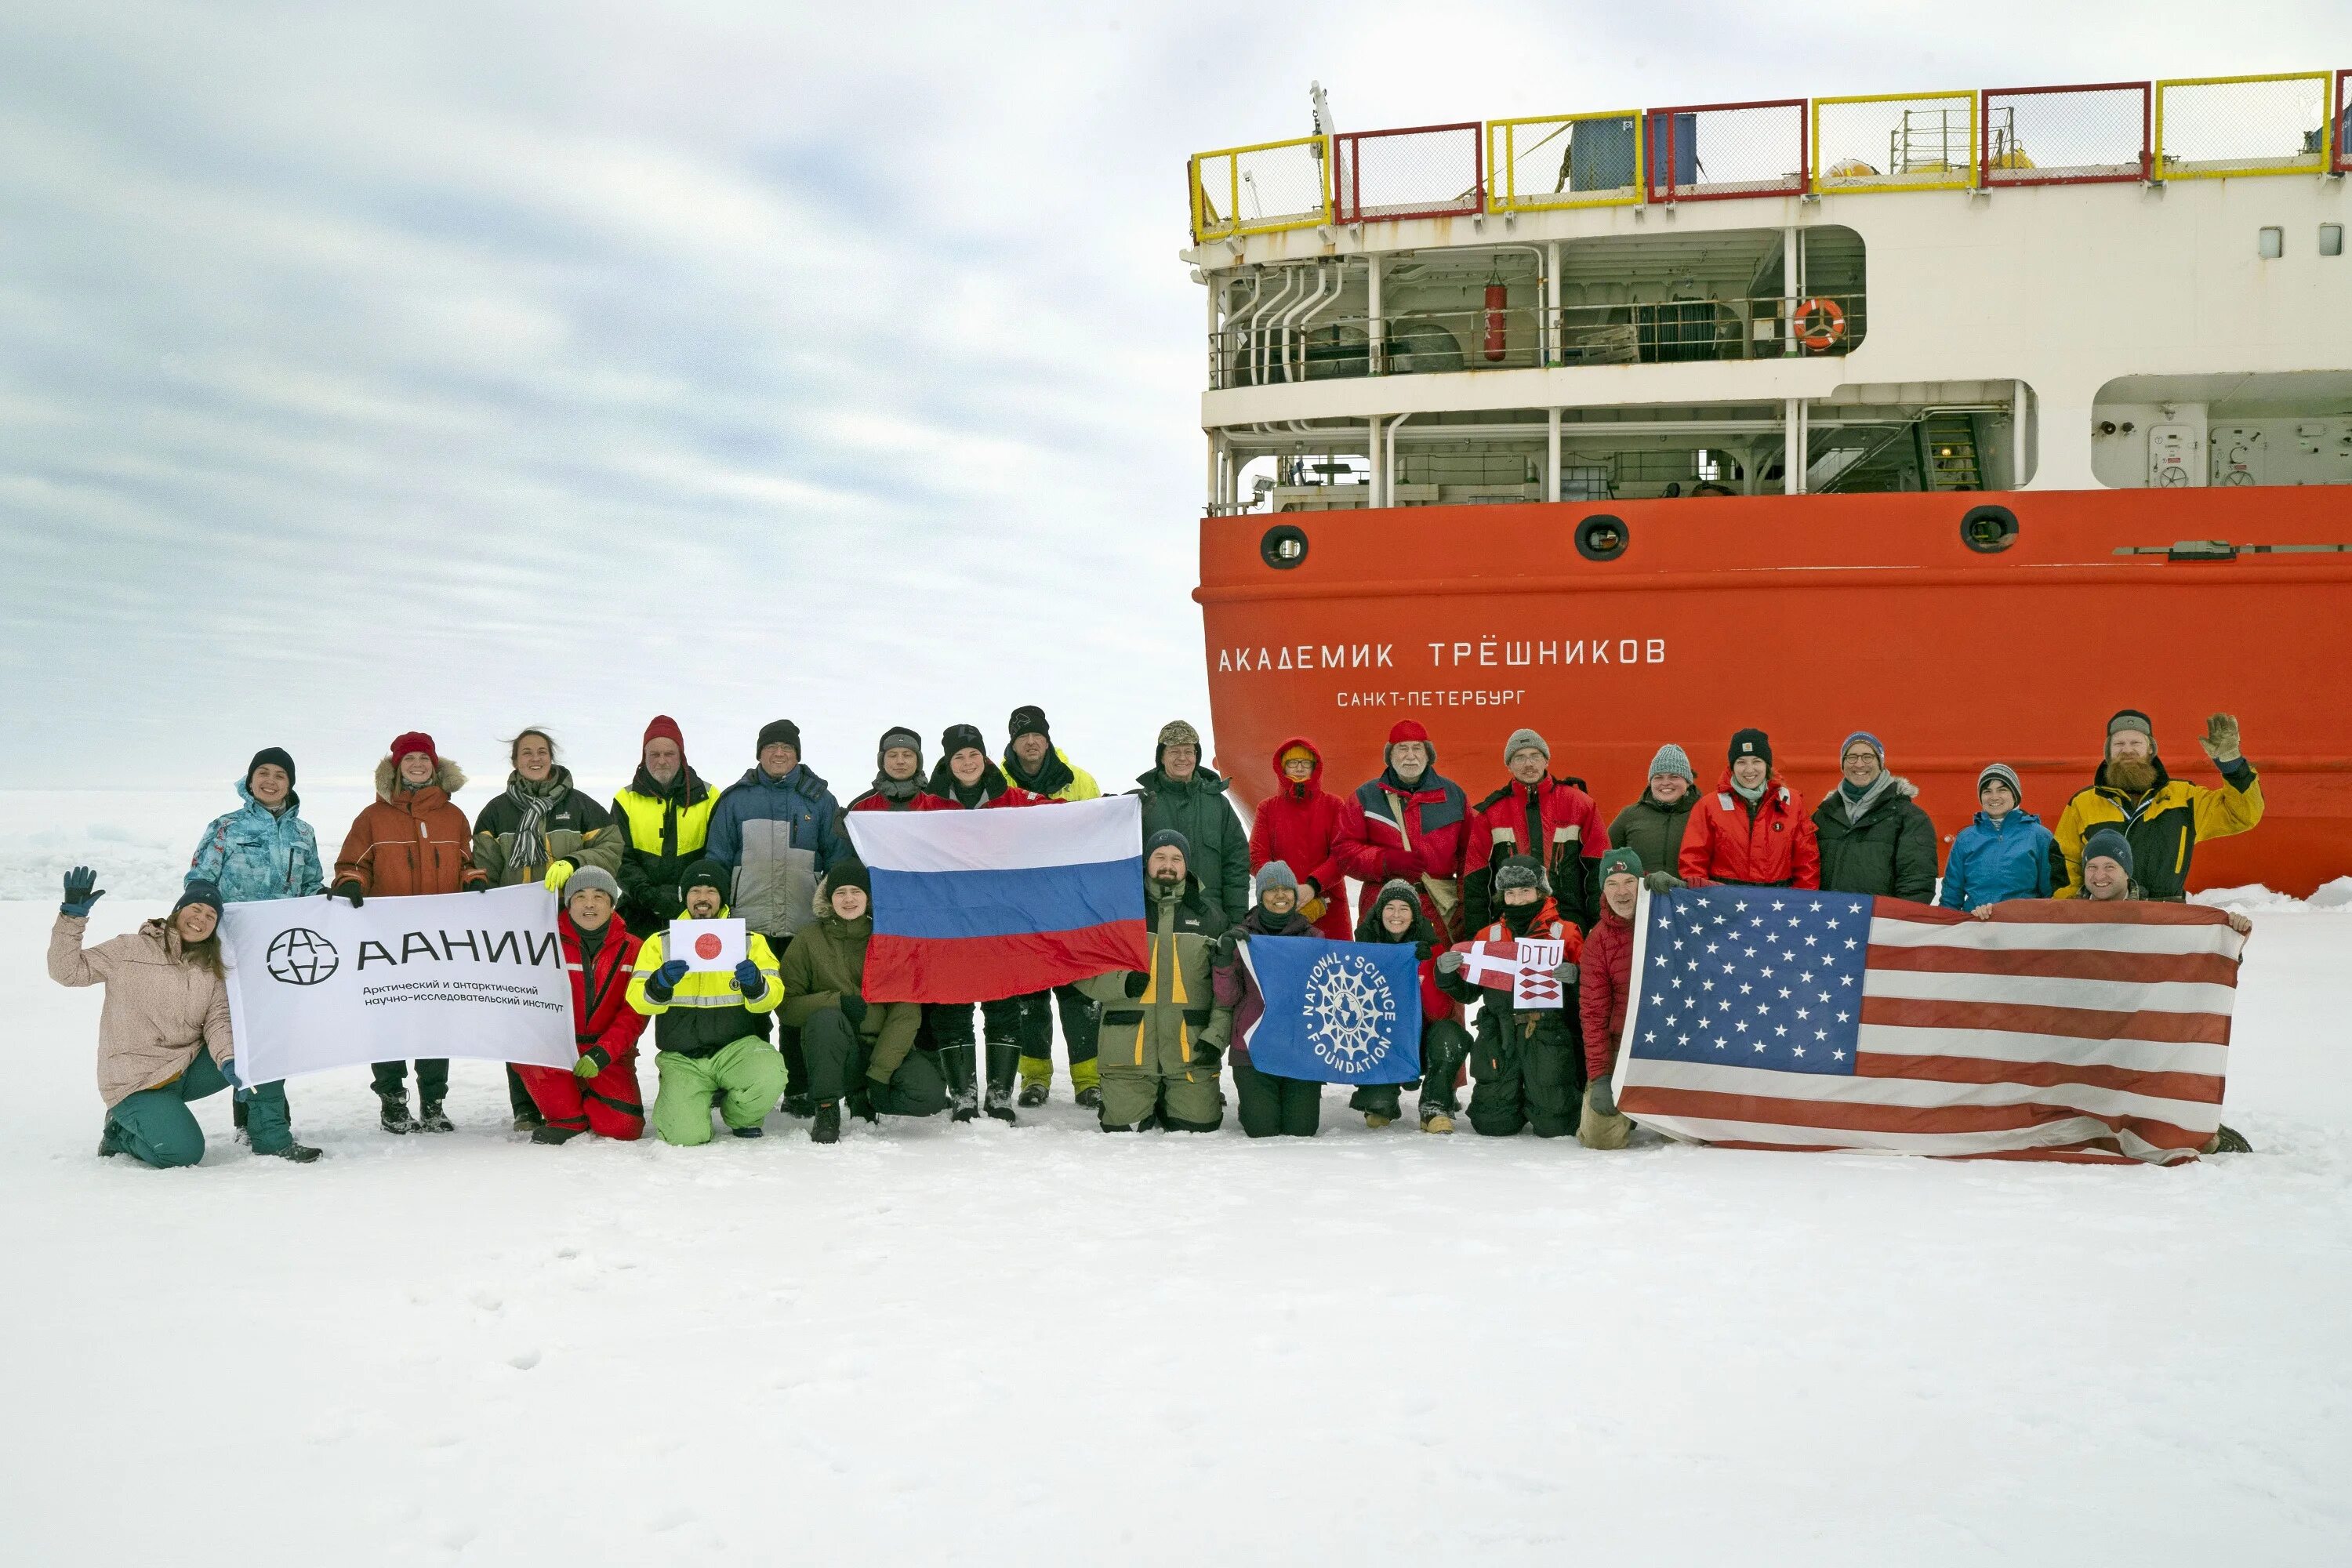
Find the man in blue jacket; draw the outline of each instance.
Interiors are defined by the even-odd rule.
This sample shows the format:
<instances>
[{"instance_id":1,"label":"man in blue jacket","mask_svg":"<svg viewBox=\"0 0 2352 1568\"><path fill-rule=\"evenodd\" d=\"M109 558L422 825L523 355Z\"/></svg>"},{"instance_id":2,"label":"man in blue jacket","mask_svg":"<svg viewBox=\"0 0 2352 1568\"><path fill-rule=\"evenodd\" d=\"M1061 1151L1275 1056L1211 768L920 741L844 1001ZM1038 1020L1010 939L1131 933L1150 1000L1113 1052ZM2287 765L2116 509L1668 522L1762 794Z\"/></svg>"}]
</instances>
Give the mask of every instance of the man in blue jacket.
<instances>
[{"instance_id":1,"label":"man in blue jacket","mask_svg":"<svg viewBox=\"0 0 2352 1568\"><path fill-rule=\"evenodd\" d=\"M200 839L185 879L186 885L213 884L223 902L243 902L323 895L326 880L311 826L300 817L294 762L284 749L269 746L256 753L236 790L244 805L213 820ZM318 1158L320 1151L294 1140L283 1081L237 1089L233 1103L233 1121L256 1152L305 1163Z\"/></svg>"},{"instance_id":2,"label":"man in blue jacket","mask_svg":"<svg viewBox=\"0 0 2352 1568\"><path fill-rule=\"evenodd\" d=\"M722 793L711 814L704 853L730 869L734 882L728 900L731 913L766 939L780 959L793 933L815 920L820 872L836 861L854 858L840 825L841 806L823 778L801 763L801 734L794 721L780 719L762 727L758 735L755 766ZM779 1042L789 1079L783 1109L796 1116L813 1115L808 1072L797 1029L779 1027Z\"/></svg>"}]
</instances>

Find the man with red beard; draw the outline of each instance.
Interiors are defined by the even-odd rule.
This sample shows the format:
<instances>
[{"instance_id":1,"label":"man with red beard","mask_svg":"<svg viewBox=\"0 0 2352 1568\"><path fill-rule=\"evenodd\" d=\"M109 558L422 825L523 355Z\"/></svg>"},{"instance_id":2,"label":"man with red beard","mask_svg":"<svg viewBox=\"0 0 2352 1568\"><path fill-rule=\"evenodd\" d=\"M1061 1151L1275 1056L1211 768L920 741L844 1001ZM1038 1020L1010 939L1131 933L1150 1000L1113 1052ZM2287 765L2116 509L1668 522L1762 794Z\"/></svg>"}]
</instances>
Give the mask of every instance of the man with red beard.
<instances>
[{"instance_id":1,"label":"man with red beard","mask_svg":"<svg viewBox=\"0 0 2352 1568\"><path fill-rule=\"evenodd\" d=\"M2105 757L2091 786L2077 793L2065 807L2054 832L2067 875L2055 898L2084 897L2084 850L2086 839L2103 828L2120 834L2132 851L2136 880L2147 900L2185 901L2194 847L2200 841L2244 832L2261 822L2265 804L2255 771L2242 756L2238 721L2230 714L2211 715L2199 743L2221 772L2223 787L2218 790L2171 778L2155 747L2150 718L2138 710L2125 709L2108 721Z\"/></svg>"}]
</instances>

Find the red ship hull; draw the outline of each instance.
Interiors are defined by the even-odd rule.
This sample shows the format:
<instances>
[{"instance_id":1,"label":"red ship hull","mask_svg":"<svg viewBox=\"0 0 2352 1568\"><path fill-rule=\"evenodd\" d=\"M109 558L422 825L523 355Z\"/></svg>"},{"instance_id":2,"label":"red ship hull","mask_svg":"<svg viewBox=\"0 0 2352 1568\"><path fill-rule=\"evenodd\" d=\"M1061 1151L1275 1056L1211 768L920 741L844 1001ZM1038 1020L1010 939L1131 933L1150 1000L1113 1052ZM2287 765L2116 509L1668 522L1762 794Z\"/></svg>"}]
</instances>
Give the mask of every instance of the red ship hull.
<instances>
[{"instance_id":1,"label":"red ship hull","mask_svg":"<svg viewBox=\"0 0 2352 1568\"><path fill-rule=\"evenodd\" d=\"M2352 868L2352 555L2330 550L2251 552L2246 547L2352 544L2352 489L2296 488L1783 497L1444 507L1205 518L1200 587L1219 767L1253 806L1272 789L1271 750L1293 733L1315 737L1339 790L1374 773L1389 727L1410 716L1430 730L1444 772L1478 797L1504 780L1502 741L1522 724L1548 736L1555 772L1585 777L1606 815L1639 795L1654 749L1677 742L1712 788L1731 731L1748 724L1769 731L1782 771L1812 801L1835 784L1839 742L1854 729L1874 731L1948 841L1975 812L1974 779L1987 762L2006 761L2023 777L2027 806L2051 824L2099 762L2106 717L2126 705L2153 714L2159 751L2177 777L2219 782L2195 741L2208 712L2237 713L2268 805L2255 830L2199 847L2192 886L2262 883L2301 896ZM2015 514L2015 540L1997 553L1970 549L1961 519L1989 503ZM1626 542L1613 559L1589 559L1576 542L1581 523L1600 513L1621 521ZM2175 559L2165 548L2185 540L2229 540L2234 559ZM1287 525L1305 540L1295 565L1272 564L1265 536Z\"/></svg>"}]
</instances>

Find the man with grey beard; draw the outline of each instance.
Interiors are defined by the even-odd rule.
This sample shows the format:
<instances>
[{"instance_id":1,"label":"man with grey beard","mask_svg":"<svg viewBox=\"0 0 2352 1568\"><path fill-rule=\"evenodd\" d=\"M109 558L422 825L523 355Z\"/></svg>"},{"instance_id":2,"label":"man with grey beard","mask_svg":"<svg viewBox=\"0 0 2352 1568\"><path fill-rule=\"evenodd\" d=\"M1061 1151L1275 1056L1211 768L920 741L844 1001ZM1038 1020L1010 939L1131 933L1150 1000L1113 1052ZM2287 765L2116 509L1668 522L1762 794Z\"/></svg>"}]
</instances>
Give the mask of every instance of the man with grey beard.
<instances>
[{"instance_id":1,"label":"man with grey beard","mask_svg":"<svg viewBox=\"0 0 2352 1568\"><path fill-rule=\"evenodd\" d=\"M2053 896L2076 899L2084 895L2083 863L2085 840L2104 829L2119 834L2131 848L2136 881L2148 900L2185 901L2194 847L2203 840L2244 832L2260 823L2265 804L2255 771L2242 756L2238 721L2227 713L2211 715L2199 743L2220 770L2223 787L2215 789L2171 778L2157 751L2150 717L2138 710L2125 709L2108 721L2105 757L2091 786L2074 795L2060 818L2054 834L2065 864L2066 880Z\"/></svg>"}]
</instances>

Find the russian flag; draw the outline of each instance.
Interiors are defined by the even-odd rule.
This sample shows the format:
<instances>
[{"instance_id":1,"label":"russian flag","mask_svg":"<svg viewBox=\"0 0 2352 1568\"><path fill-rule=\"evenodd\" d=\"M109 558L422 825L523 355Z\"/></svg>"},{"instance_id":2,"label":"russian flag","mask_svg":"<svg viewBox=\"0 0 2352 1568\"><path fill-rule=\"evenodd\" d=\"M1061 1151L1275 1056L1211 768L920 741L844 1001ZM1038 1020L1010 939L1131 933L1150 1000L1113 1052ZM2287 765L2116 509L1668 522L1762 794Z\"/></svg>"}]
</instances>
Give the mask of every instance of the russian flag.
<instances>
[{"instance_id":1,"label":"russian flag","mask_svg":"<svg viewBox=\"0 0 2352 1568\"><path fill-rule=\"evenodd\" d=\"M1148 967L1139 796L1124 795L1034 809L849 814L845 820L854 846L871 874L874 931L866 954L863 993L868 1002L977 1002L1025 994L1105 973Z\"/></svg>"}]
</instances>

